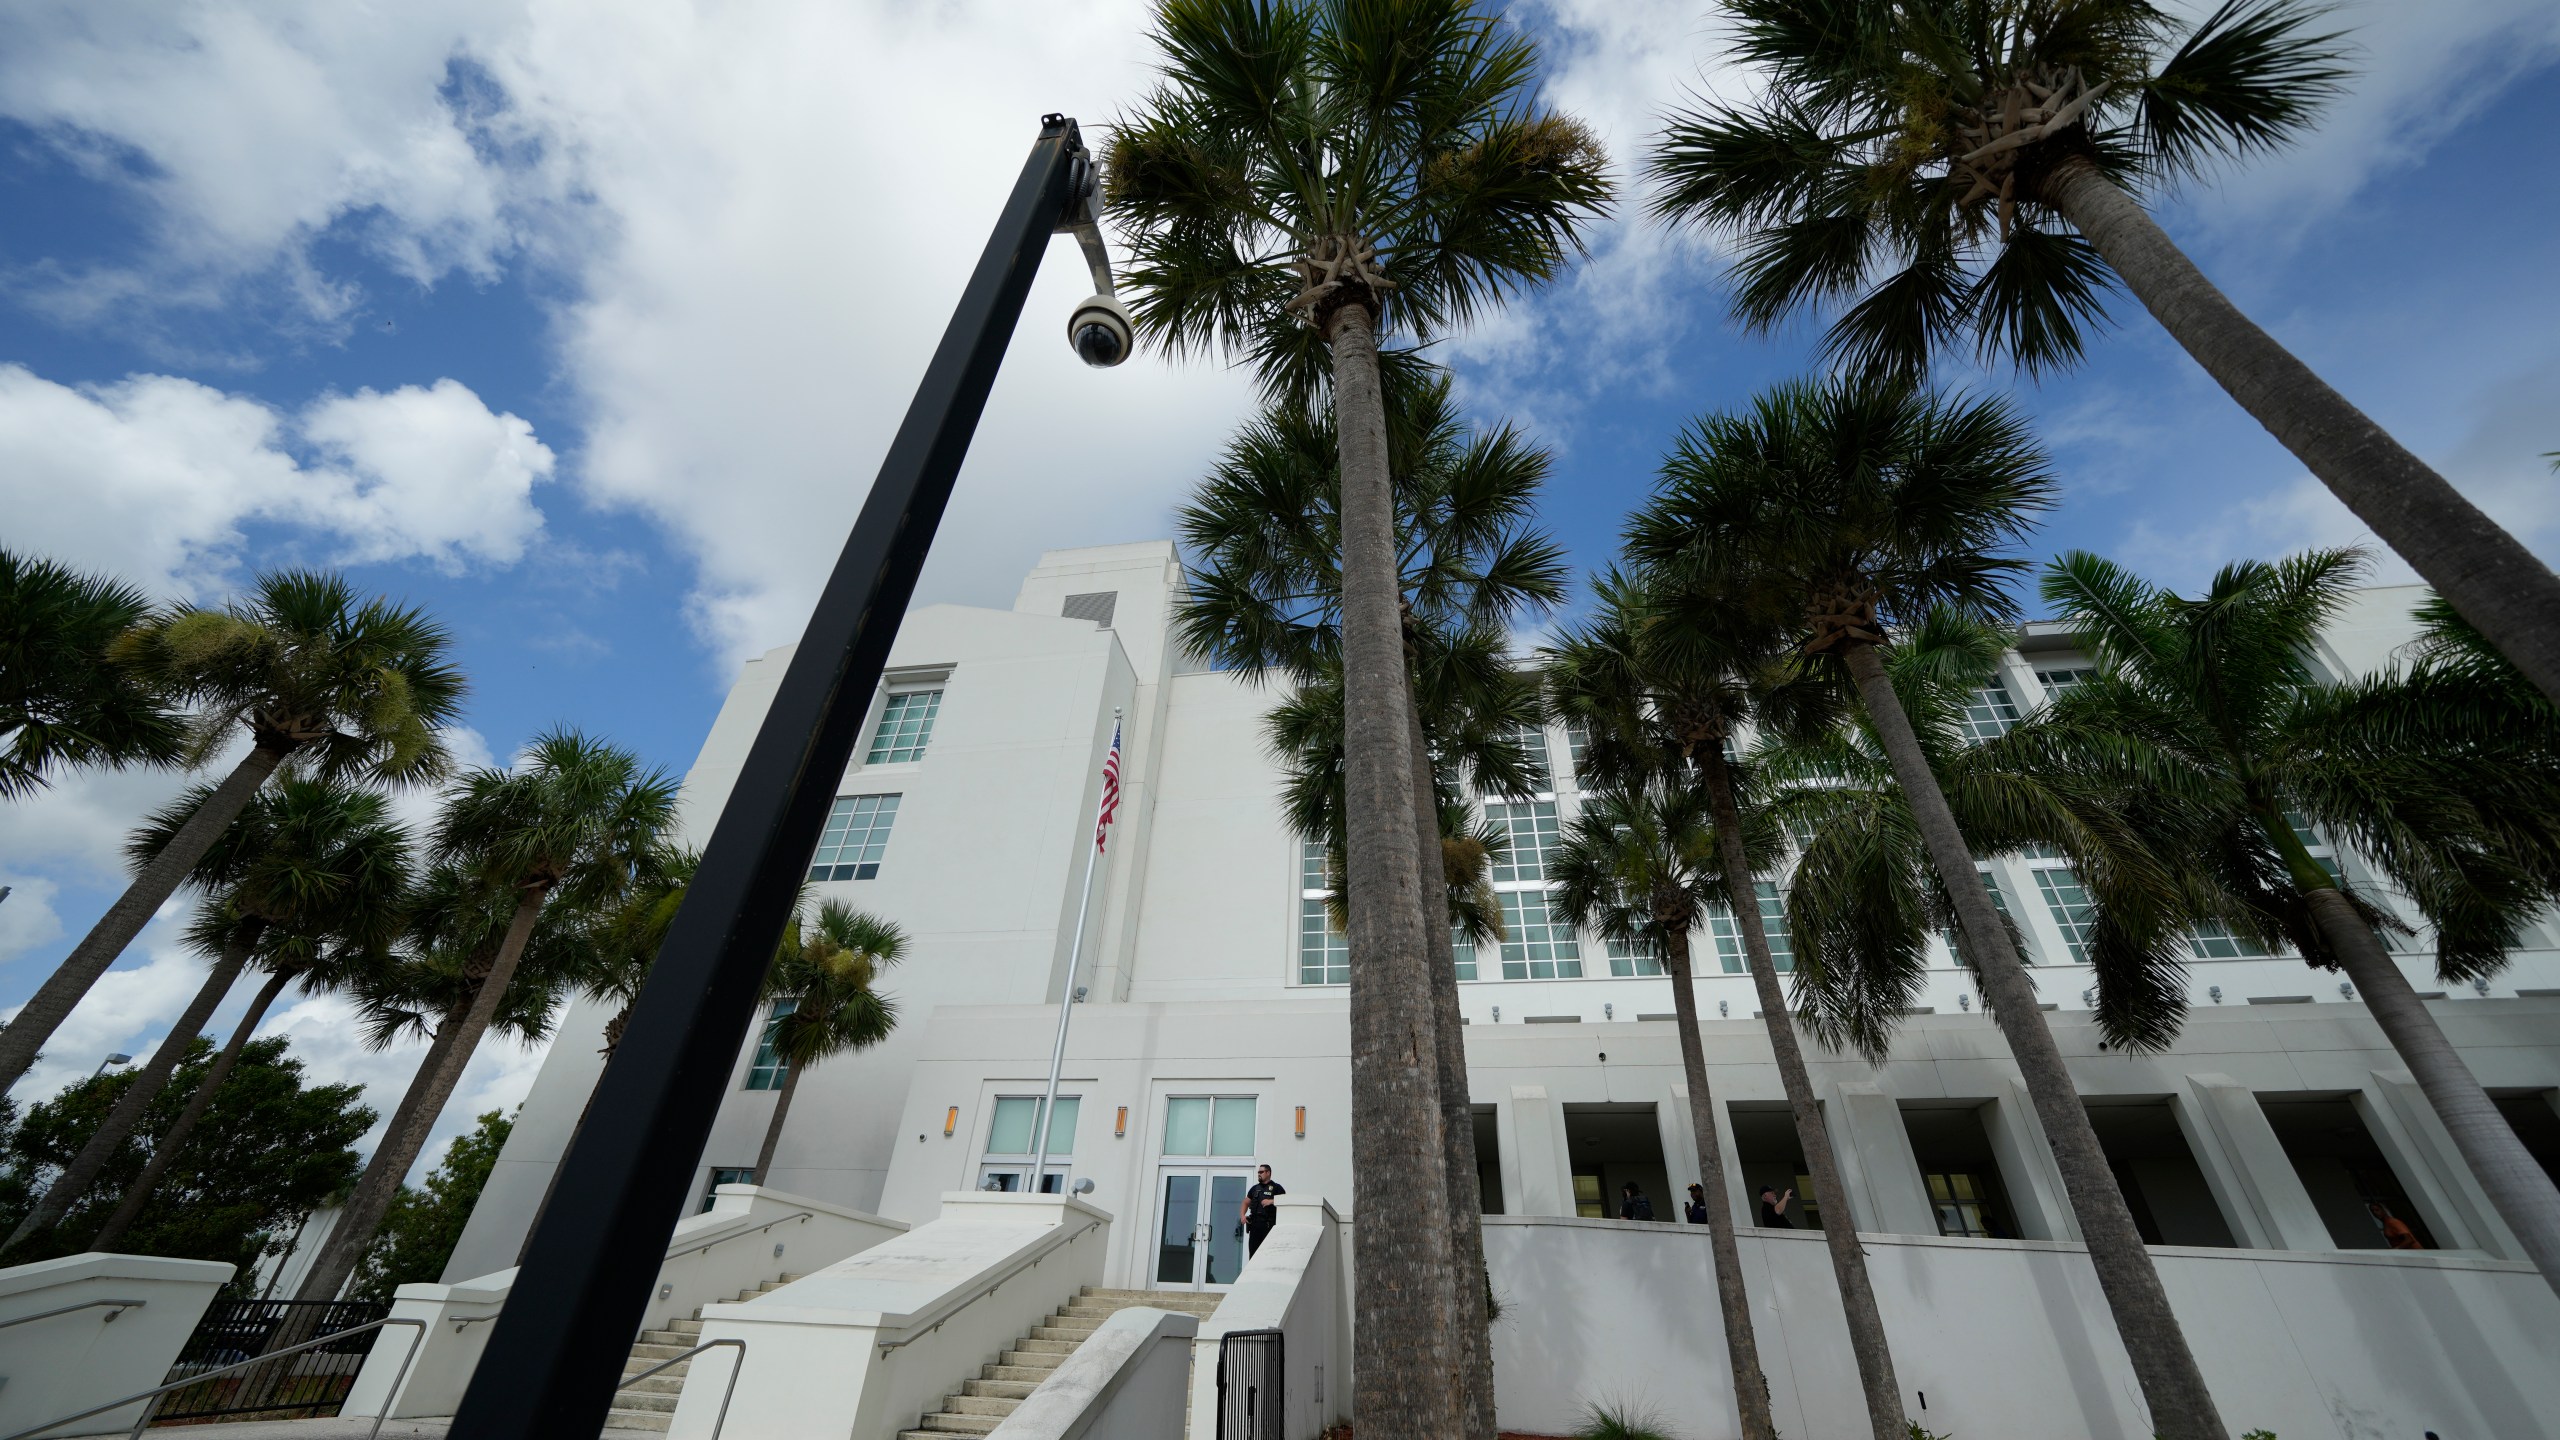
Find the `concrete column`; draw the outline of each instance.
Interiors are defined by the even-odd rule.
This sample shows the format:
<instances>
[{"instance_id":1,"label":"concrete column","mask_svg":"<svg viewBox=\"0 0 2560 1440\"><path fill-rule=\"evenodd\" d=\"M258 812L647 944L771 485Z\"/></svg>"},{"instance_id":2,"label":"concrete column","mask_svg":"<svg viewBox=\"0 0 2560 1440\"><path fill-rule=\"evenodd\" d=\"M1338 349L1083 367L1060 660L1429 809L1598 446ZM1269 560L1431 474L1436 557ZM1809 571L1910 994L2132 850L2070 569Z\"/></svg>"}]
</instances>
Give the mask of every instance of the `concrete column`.
<instances>
[{"instance_id":1,"label":"concrete column","mask_svg":"<svg viewBox=\"0 0 2560 1440\"><path fill-rule=\"evenodd\" d=\"M1858 1230L1919 1235L1939 1234L1935 1218L1897 1101L1873 1081L1838 1081L1826 1111L1837 1141L1842 1177Z\"/></svg>"},{"instance_id":2,"label":"concrete column","mask_svg":"<svg viewBox=\"0 0 2560 1440\"><path fill-rule=\"evenodd\" d=\"M1672 1167L1673 1200L1684 1207L1687 1202L1687 1186L1698 1181L1700 1161L1689 1111L1689 1092L1684 1082L1670 1086L1670 1098L1663 1112L1662 1128L1665 1157ZM1711 1099L1712 1118L1725 1163L1725 1187L1729 1206L1738 1226L1748 1227L1756 1221L1756 1205L1743 1178L1728 1105ZM1664 1217L1678 1219L1678 1212Z\"/></svg>"},{"instance_id":3,"label":"concrete column","mask_svg":"<svg viewBox=\"0 0 2560 1440\"><path fill-rule=\"evenodd\" d=\"M2074 1241L2082 1239L2062 1179L2032 1101L2021 1083L2005 1078L1985 1120L1985 1130L2003 1177L2023 1238Z\"/></svg>"},{"instance_id":4,"label":"concrete column","mask_svg":"<svg viewBox=\"0 0 2560 1440\"><path fill-rule=\"evenodd\" d=\"M2185 1102L2173 1106L2196 1158L2236 1236L2246 1247L2325 1252L2337 1247L2251 1089L2228 1075L2206 1073L2184 1076Z\"/></svg>"},{"instance_id":5,"label":"concrete column","mask_svg":"<svg viewBox=\"0 0 2560 1440\"><path fill-rule=\"evenodd\" d=\"M1561 1107L1550 1098L1544 1086L1513 1086L1510 1102L1501 1112L1506 1209L1515 1214L1575 1216L1569 1153Z\"/></svg>"},{"instance_id":6,"label":"concrete column","mask_svg":"<svg viewBox=\"0 0 2560 1440\"><path fill-rule=\"evenodd\" d=\"M2358 1100L2378 1143L2384 1148L2429 1226L2443 1247L2480 1249L2505 1259L2525 1260L2529 1257L2477 1182L2412 1076L2404 1070L2370 1072L2372 1083Z\"/></svg>"}]
</instances>

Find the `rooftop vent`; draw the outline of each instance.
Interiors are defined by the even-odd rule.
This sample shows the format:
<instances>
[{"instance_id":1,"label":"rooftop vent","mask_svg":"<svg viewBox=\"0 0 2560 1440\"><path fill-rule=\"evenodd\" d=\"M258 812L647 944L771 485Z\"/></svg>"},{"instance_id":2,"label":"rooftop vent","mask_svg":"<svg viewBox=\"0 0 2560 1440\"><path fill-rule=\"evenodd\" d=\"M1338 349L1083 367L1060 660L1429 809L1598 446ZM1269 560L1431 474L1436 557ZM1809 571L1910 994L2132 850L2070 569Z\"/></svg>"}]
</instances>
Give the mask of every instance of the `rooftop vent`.
<instances>
[{"instance_id":1,"label":"rooftop vent","mask_svg":"<svg viewBox=\"0 0 2560 1440\"><path fill-rule=\"evenodd\" d=\"M1062 613L1065 618L1087 620L1102 628L1110 628L1116 608L1117 592L1097 592L1066 596Z\"/></svg>"}]
</instances>

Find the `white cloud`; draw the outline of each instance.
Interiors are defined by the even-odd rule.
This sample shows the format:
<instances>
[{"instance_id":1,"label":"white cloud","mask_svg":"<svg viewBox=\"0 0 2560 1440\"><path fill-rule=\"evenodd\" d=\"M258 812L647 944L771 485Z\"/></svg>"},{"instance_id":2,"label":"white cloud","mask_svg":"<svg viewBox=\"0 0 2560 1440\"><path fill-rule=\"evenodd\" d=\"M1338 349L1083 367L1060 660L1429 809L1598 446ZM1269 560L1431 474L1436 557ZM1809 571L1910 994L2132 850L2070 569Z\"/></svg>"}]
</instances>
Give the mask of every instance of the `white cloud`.
<instances>
[{"instance_id":1,"label":"white cloud","mask_svg":"<svg viewBox=\"0 0 2560 1440\"><path fill-rule=\"evenodd\" d=\"M307 1084L352 1083L364 1086L362 1102L377 1111L377 1123L355 1146L368 1155L379 1141L426 1053L427 1041L411 1037L379 1051L366 1048L354 1005L334 994L300 998L279 1008L259 1029L260 1037L288 1036L292 1055L304 1064ZM486 1035L462 1075L407 1177L413 1184L438 1163L453 1137L473 1127L479 1114L494 1109L511 1113L529 1091L550 1041L526 1045L501 1035Z\"/></svg>"},{"instance_id":2,"label":"white cloud","mask_svg":"<svg viewBox=\"0 0 2560 1440\"><path fill-rule=\"evenodd\" d=\"M424 560L451 571L478 563L513 564L543 526L531 491L554 470L553 453L513 414L492 414L470 390L455 381L321 398L296 417L180 377L141 374L107 386L65 387L15 365L0 365L0 508L11 514L11 545L123 578L161 596L203 596L226 587L247 543L245 524L277 521L313 532L331 561Z\"/></svg>"}]
</instances>

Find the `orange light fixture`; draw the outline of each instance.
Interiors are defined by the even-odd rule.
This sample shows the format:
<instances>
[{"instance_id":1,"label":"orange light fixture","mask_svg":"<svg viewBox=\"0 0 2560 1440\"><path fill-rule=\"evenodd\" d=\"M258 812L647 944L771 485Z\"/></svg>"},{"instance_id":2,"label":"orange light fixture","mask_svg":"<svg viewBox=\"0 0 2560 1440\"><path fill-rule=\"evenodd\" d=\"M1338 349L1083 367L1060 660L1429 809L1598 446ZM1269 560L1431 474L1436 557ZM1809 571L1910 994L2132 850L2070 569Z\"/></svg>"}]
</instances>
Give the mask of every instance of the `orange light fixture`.
<instances>
[{"instance_id":1,"label":"orange light fixture","mask_svg":"<svg viewBox=\"0 0 2560 1440\"><path fill-rule=\"evenodd\" d=\"M1117 1114L1115 1124L1115 1138L1125 1138L1128 1111L1128 1107L1124 1105L1117 1108Z\"/></svg>"},{"instance_id":2,"label":"orange light fixture","mask_svg":"<svg viewBox=\"0 0 2560 1440\"><path fill-rule=\"evenodd\" d=\"M959 1107L955 1105L948 1108L944 1133L947 1139L956 1133L956 1127Z\"/></svg>"},{"instance_id":3,"label":"orange light fixture","mask_svg":"<svg viewBox=\"0 0 2560 1440\"><path fill-rule=\"evenodd\" d=\"M1296 1139L1304 1140L1306 1133L1306 1106L1300 1105L1295 1108Z\"/></svg>"}]
</instances>

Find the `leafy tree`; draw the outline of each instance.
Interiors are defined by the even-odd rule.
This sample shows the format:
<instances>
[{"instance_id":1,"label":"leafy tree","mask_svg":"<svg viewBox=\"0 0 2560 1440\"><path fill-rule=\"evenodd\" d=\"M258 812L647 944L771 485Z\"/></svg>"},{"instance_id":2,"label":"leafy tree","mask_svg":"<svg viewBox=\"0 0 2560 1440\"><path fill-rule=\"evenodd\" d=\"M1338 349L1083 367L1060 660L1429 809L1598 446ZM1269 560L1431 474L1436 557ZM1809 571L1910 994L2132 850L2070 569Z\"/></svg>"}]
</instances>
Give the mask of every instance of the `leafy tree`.
<instances>
[{"instance_id":1,"label":"leafy tree","mask_svg":"<svg viewBox=\"0 0 2560 1440\"><path fill-rule=\"evenodd\" d=\"M329 1298L346 1282L486 1030L496 1021L555 895L571 917L555 930L581 932L582 919L627 897L673 818L675 786L661 771L643 771L633 755L568 729L537 736L517 769L471 771L450 786L432 840L445 891L444 908L420 907L431 958L423 974L460 980L447 993L429 1051L323 1251L301 1285L300 1299Z\"/></svg>"},{"instance_id":2,"label":"leafy tree","mask_svg":"<svg viewBox=\"0 0 2560 1440\"><path fill-rule=\"evenodd\" d=\"M1689 937L1724 889L1724 846L1704 787L1670 784L1658 778L1589 795L1549 862L1555 912L1641 953L1658 957L1671 985L1710 1235L1717 1293L1744 1440L1774 1440L1776 1433L1738 1250L1697 1011ZM1765 822L1733 841L1758 863L1746 859L1745 878L1777 861L1779 833Z\"/></svg>"},{"instance_id":3,"label":"leafy tree","mask_svg":"<svg viewBox=\"0 0 2560 1440\"><path fill-rule=\"evenodd\" d=\"M438 780L451 763L438 732L458 712L464 681L446 661L447 633L419 610L359 599L342 576L317 572L276 572L259 577L248 596L225 610L179 609L157 614L126 631L112 655L146 684L195 706L185 758L192 766L210 763L245 733L253 743L0 1035L0 1090L17 1082L64 1019L280 767L326 780L399 785Z\"/></svg>"},{"instance_id":4,"label":"leafy tree","mask_svg":"<svg viewBox=\"0 0 2560 1440\"><path fill-rule=\"evenodd\" d=\"M1490 1401L1462 1378L1478 1374L1453 1332L1448 1206L1410 1204L1447 1183L1433 1050L1392 1041L1433 1031L1429 932L1420 907L1422 830L1398 608L1382 334L1425 342L1558 271L1610 196L1599 146L1580 124L1535 103L1535 49L1517 28L1468 0L1316 5L1283 0L1161 0L1154 33L1162 80L1113 130L1106 157L1107 204L1131 243L1128 274L1139 331L1175 354L1216 351L1253 365L1272 398L1306 406L1329 396L1338 430L1351 893L1398 899L1354 908L1351 931L1355 1206L1368 1214L1399 1208L1411 1224L1363 1227L1357 1239L1357 1326L1366 1358L1354 1385L1355 1424L1491 1440Z\"/></svg>"},{"instance_id":5,"label":"leafy tree","mask_svg":"<svg viewBox=\"0 0 2560 1440\"><path fill-rule=\"evenodd\" d=\"M482 1113L473 1130L455 1137L442 1160L418 1188L402 1185L385 1215L375 1243L366 1254L349 1292L349 1298L388 1302L401 1284L438 1282L511 1131L513 1121L501 1110Z\"/></svg>"},{"instance_id":6,"label":"leafy tree","mask_svg":"<svg viewBox=\"0 0 2560 1440\"><path fill-rule=\"evenodd\" d=\"M2314 29L2330 7L2301 0L2225 0L2198 20L2143 0L1726 0L1739 25L1735 48L1760 81L1754 101L1703 106L1672 117L1652 156L1658 212L1738 239L1736 314L1760 328L1817 305L1843 304L1827 340L1832 355L1856 367L1915 375L1937 351L1969 334L1983 355L2006 354L2031 372L2077 360L2111 282L2120 281L2230 395L2552 698L2560 701L2560 577L2237 308L2160 229L2146 205L2160 193L2226 162L2279 148L2301 132L2345 79L2339 38Z\"/></svg>"},{"instance_id":7,"label":"leafy tree","mask_svg":"<svg viewBox=\"0 0 2560 1440\"><path fill-rule=\"evenodd\" d=\"M785 1072L755 1167L757 1182L767 1183L776 1149L804 1070L825 1058L885 1041L896 1025L896 1002L877 988L879 973L903 959L908 941L899 926L831 899L819 905L814 916L795 920L764 984L766 1001L777 1011L768 1023L768 1039Z\"/></svg>"},{"instance_id":8,"label":"leafy tree","mask_svg":"<svg viewBox=\"0 0 2560 1440\"><path fill-rule=\"evenodd\" d=\"M362 1087L351 1085L304 1086L302 1066L280 1037L250 1042L215 1097L207 1121L225 1138L222 1145L192 1147L169 1172L126 1236L125 1252L224 1261L240 1267L240 1282L262 1257L286 1249L295 1224L345 1189L358 1169L353 1145L374 1123L376 1113L358 1103ZM41 1182L74 1158L135 1078L127 1072L95 1076L33 1107L8 1141L7 1168L22 1182ZM118 1149L95 1188L54 1228L36 1237L20 1254L31 1260L74 1251L147 1159L149 1141L138 1137ZM212 1046L199 1039L171 1085L146 1112L139 1136L164 1130L211 1062ZM22 1216L0 1210L0 1218L14 1222Z\"/></svg>"},{"instance_id":9,"label":"leafy tree","mask_svg":"<svg viewBox=\"0 0 2560 1440\"><path fill-rule=\"evenodd\" d=\"M115 768L176 763L184 749L185 727L161 694L109 654L120 636L145 617L149 603L135 588L0 548L0 799L24 797L47 785L49 774L65 767L95 765Z\"/></svg>"},{"instance_id":10,"label":"leafy tree","mask_svg":"<svg viewBox=\"0 0 2560 1440\"><path fill-rule=\"evenodd\" d=\"M2025 563L2005 553L2053 500L2054 481L2028 430L2006 403L1946 400L1889 380L1869 378L1781 386L1742 411L1697 421L1666 464L1663 492L1630 523L1629 550L1640 563L1713 576L1754 605L1799 615L1803 652L1842 667L1854 685L1959 920L1966 953L2028 1089L2154 1422L2170 1440L2222 1440L2227 1435L2035 998L2011 937L1976 877L1972 852L1883 665L1892 634L1945 605L1988 619L2011 619L2016 607L2004 585Z\"/></svg>"},{"instance_id":11,"label":"leafy tree","mask_svg":"<svg viewBox=\"0 0 2560 1440\"><path fill-rule=\"evenodd\" d=\"M2200 597L2182 597L2093 554L2069 552L2046 569L2042 593L2100 661L2098 671L2019 735L2043 764L2066 773L2157 778L2183 804L2155 811L2157 848L2196 857L2222 899L2204 917L2259 945L2289 944L2311 964L2344 970L2491 1199L2554 1288L2560 1288L2560 1193L2495 1106L2382 943L2389 911L2313 857L2304 837L2317 833L2351 847L2415 904L2434 930L2439 978L2461 983L2502 970L2519 930L2560 893L2560 711L2524 699L2463 637L2437 626L2429 660L2353 683L2325 679L2308 658L2321 632L2350 598L2365 561L2351 549L2224 566Z\"/></svg>"}]
</instances>

